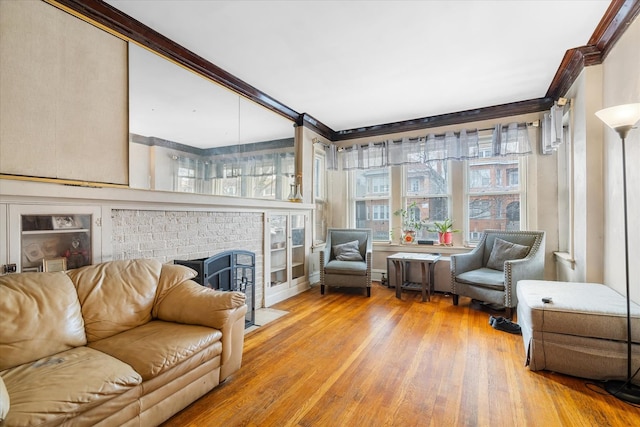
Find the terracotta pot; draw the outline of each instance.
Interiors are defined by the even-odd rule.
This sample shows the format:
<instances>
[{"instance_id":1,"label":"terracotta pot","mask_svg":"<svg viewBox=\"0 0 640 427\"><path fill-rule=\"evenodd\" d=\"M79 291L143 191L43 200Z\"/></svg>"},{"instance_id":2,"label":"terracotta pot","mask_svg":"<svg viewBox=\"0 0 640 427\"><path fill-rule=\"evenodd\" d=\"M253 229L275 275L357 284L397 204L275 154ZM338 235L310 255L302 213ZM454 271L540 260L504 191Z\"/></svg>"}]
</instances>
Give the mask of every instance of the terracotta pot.
<instances>
[{"instance_id":1,"label":"terracotta pot","mask_svg":"<svg viewBox=\"0 0 640 427\"><path fill-rule=\"evenodd\" d=\"M439 232L439 243L445 245L452 245L452 236L454 234L450 231L446 232Z\"/></svg>"},{"instance_id":2,"label":"terracotta pot","mask_svg":"<svg viewBox=\"0 0 640 427\"><path fill-rule=\"evenodd\" d=\"M403 231L402 239L402 243L405 244L411 244L415 243L415 239L416 231L412 230L407 230Z\"/></svg>"}]
</instances>

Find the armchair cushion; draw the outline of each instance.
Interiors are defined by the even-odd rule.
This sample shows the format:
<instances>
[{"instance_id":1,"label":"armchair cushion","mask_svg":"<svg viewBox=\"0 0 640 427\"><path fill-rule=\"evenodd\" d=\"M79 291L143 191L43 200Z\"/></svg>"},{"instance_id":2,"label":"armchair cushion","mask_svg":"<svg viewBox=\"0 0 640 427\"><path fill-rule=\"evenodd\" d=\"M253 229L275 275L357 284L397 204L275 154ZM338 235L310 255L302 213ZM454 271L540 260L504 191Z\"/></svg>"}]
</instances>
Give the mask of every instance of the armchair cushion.
<instances>
[{"instance_id":1,"label":"armchair cushion","mask_svg":"<svg viewBox=\"0 0 640 427\"><path fill-rule=\"evenodd\" d=\"M503 291L505 287L504 282L504 273L495 269L485 268L478 269L459 274L456 278L458 282L470 284Z\"/></svg>"},{"instance_id":2,"label":"armchair cushion","mask_svg":"<svg viewBox=\"0 0 640 427\"><path fill-rule=\"evenodd\" d=\"M499 238L496 238L486 266L491 269L502 271L504 270L504 262L508 260L520 259L525 257L529 253L530 247L506 241Z\"/></svg>"},{"instance_id":3,"label":"armchair cushion","mask_svg":"<svg viewBox=\"0 0 640 427\"><path fill-rule=\"evenodd\" d=\"M333 260L328 263L325 267L325 274L355 275L356 276L366 276L367 272L367 264L362 261L345 261Z\"/></svg>"},{"instance_id":4,"label":"armchair cushion","mask_svg":"<svg viewBox=\"0 0 640 427\"><path fill-rule=\"evenodd\" d=\"M344 261L363 261L363 258L359 250L359 242L356 240L353 241L333 246L333 251L337 260Z\"/></svg>"}]
</instances>

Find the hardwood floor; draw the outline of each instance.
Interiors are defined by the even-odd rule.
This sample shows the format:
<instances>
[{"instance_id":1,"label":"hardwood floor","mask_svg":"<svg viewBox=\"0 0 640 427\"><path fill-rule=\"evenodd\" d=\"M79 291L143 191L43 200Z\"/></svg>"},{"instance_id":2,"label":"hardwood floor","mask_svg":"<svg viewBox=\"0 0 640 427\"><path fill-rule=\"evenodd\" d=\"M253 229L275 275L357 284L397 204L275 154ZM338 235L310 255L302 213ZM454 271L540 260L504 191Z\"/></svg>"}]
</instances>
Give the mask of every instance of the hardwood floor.
<instances>
[{"instance_id":1,"label":"hardwood floor","mask_svg":"<svg viewBox=\"0 0 640 427\"><path fill-rule=\"evenodd\" d=\"M453 307L450 297L436 293L429 302L421 302L419 293L404 292L401 300L396 299L394 290L374 284L371 298L366 298L361 291L332 289L322 297L318 287L274 306L291 313L246 335L242 368L224 383L166 422L164 426L532 426L640 426L640 410L605 394L599 387L584 380L550 372L532 372L524 366L524 349L522 337L495 330L488 323L489 313L470 306L470 300L461 297L459 306Z\"/></svg>"}]
</instances>

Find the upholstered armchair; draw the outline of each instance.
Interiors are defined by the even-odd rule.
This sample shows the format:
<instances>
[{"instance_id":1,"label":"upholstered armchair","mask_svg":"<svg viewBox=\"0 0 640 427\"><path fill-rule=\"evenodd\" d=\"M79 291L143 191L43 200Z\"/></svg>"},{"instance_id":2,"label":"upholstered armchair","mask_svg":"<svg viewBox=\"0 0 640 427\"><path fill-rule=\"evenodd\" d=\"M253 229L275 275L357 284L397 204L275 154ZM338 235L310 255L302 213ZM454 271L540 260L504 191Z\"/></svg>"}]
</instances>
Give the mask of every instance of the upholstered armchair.
<instances>
[{"instance_id":1,"label":"upholstered armchair","mask_svg":"<svg viewBox=\"0 0 640 427\"><path fill-rule=\"evenodd\" d=\"M325 287L361 287L366 289L367 296L370 297L371 287L372 253L372 229L337 229L328 229L325 248L320 254L320 272L321 294L325 293Z\"/></svg>"},{"instance_id":2,"label":"upholstered armchair","mask_svg":"<svg viewBox=\"0 0 640 427\"><path fill-rule=\"evenodd\" d=\"M470 298L502 307L506 309L505 317L511 318L513 309L517 306L516 286L519 280L528 279L543 279L545 259L545 233L541 231L512 231L486 230L482 235L478 244L470 253L451 255L450 260L451 282L454 305L458 305L458 297L462 295Z\"/></svg>"}]
</instances>

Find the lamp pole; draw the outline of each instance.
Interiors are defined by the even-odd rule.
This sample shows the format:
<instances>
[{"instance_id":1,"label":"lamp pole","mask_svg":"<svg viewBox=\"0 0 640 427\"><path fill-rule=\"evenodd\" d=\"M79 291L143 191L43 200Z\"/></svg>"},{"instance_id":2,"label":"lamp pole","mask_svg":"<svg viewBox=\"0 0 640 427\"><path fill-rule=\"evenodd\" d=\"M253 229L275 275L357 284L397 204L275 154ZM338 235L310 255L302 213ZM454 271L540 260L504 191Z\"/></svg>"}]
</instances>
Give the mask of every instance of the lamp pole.
<instances>
[{"instance_id":1,"label":"lamp pole","mask_svg":"<svg viewBox=\"0 0 640 427\"><path fill-rule=\"evenodd\" d=\"M640 404L640 388L632 383L632 345L631 322L630 287L629 262L629 246L627 200L626 171L626 152L625 141L629 132L640 118L640 103L638 104L630 104L613 107L599 111L596 114L602 121L618 133L621 139L622 159L623 193L624 225L625 257L626 298L627 322L627 371L626 380L623 381L619 380L607 381L604 388L611 394L621 400L635 404Z\"/></svg>"}]
</instances>

